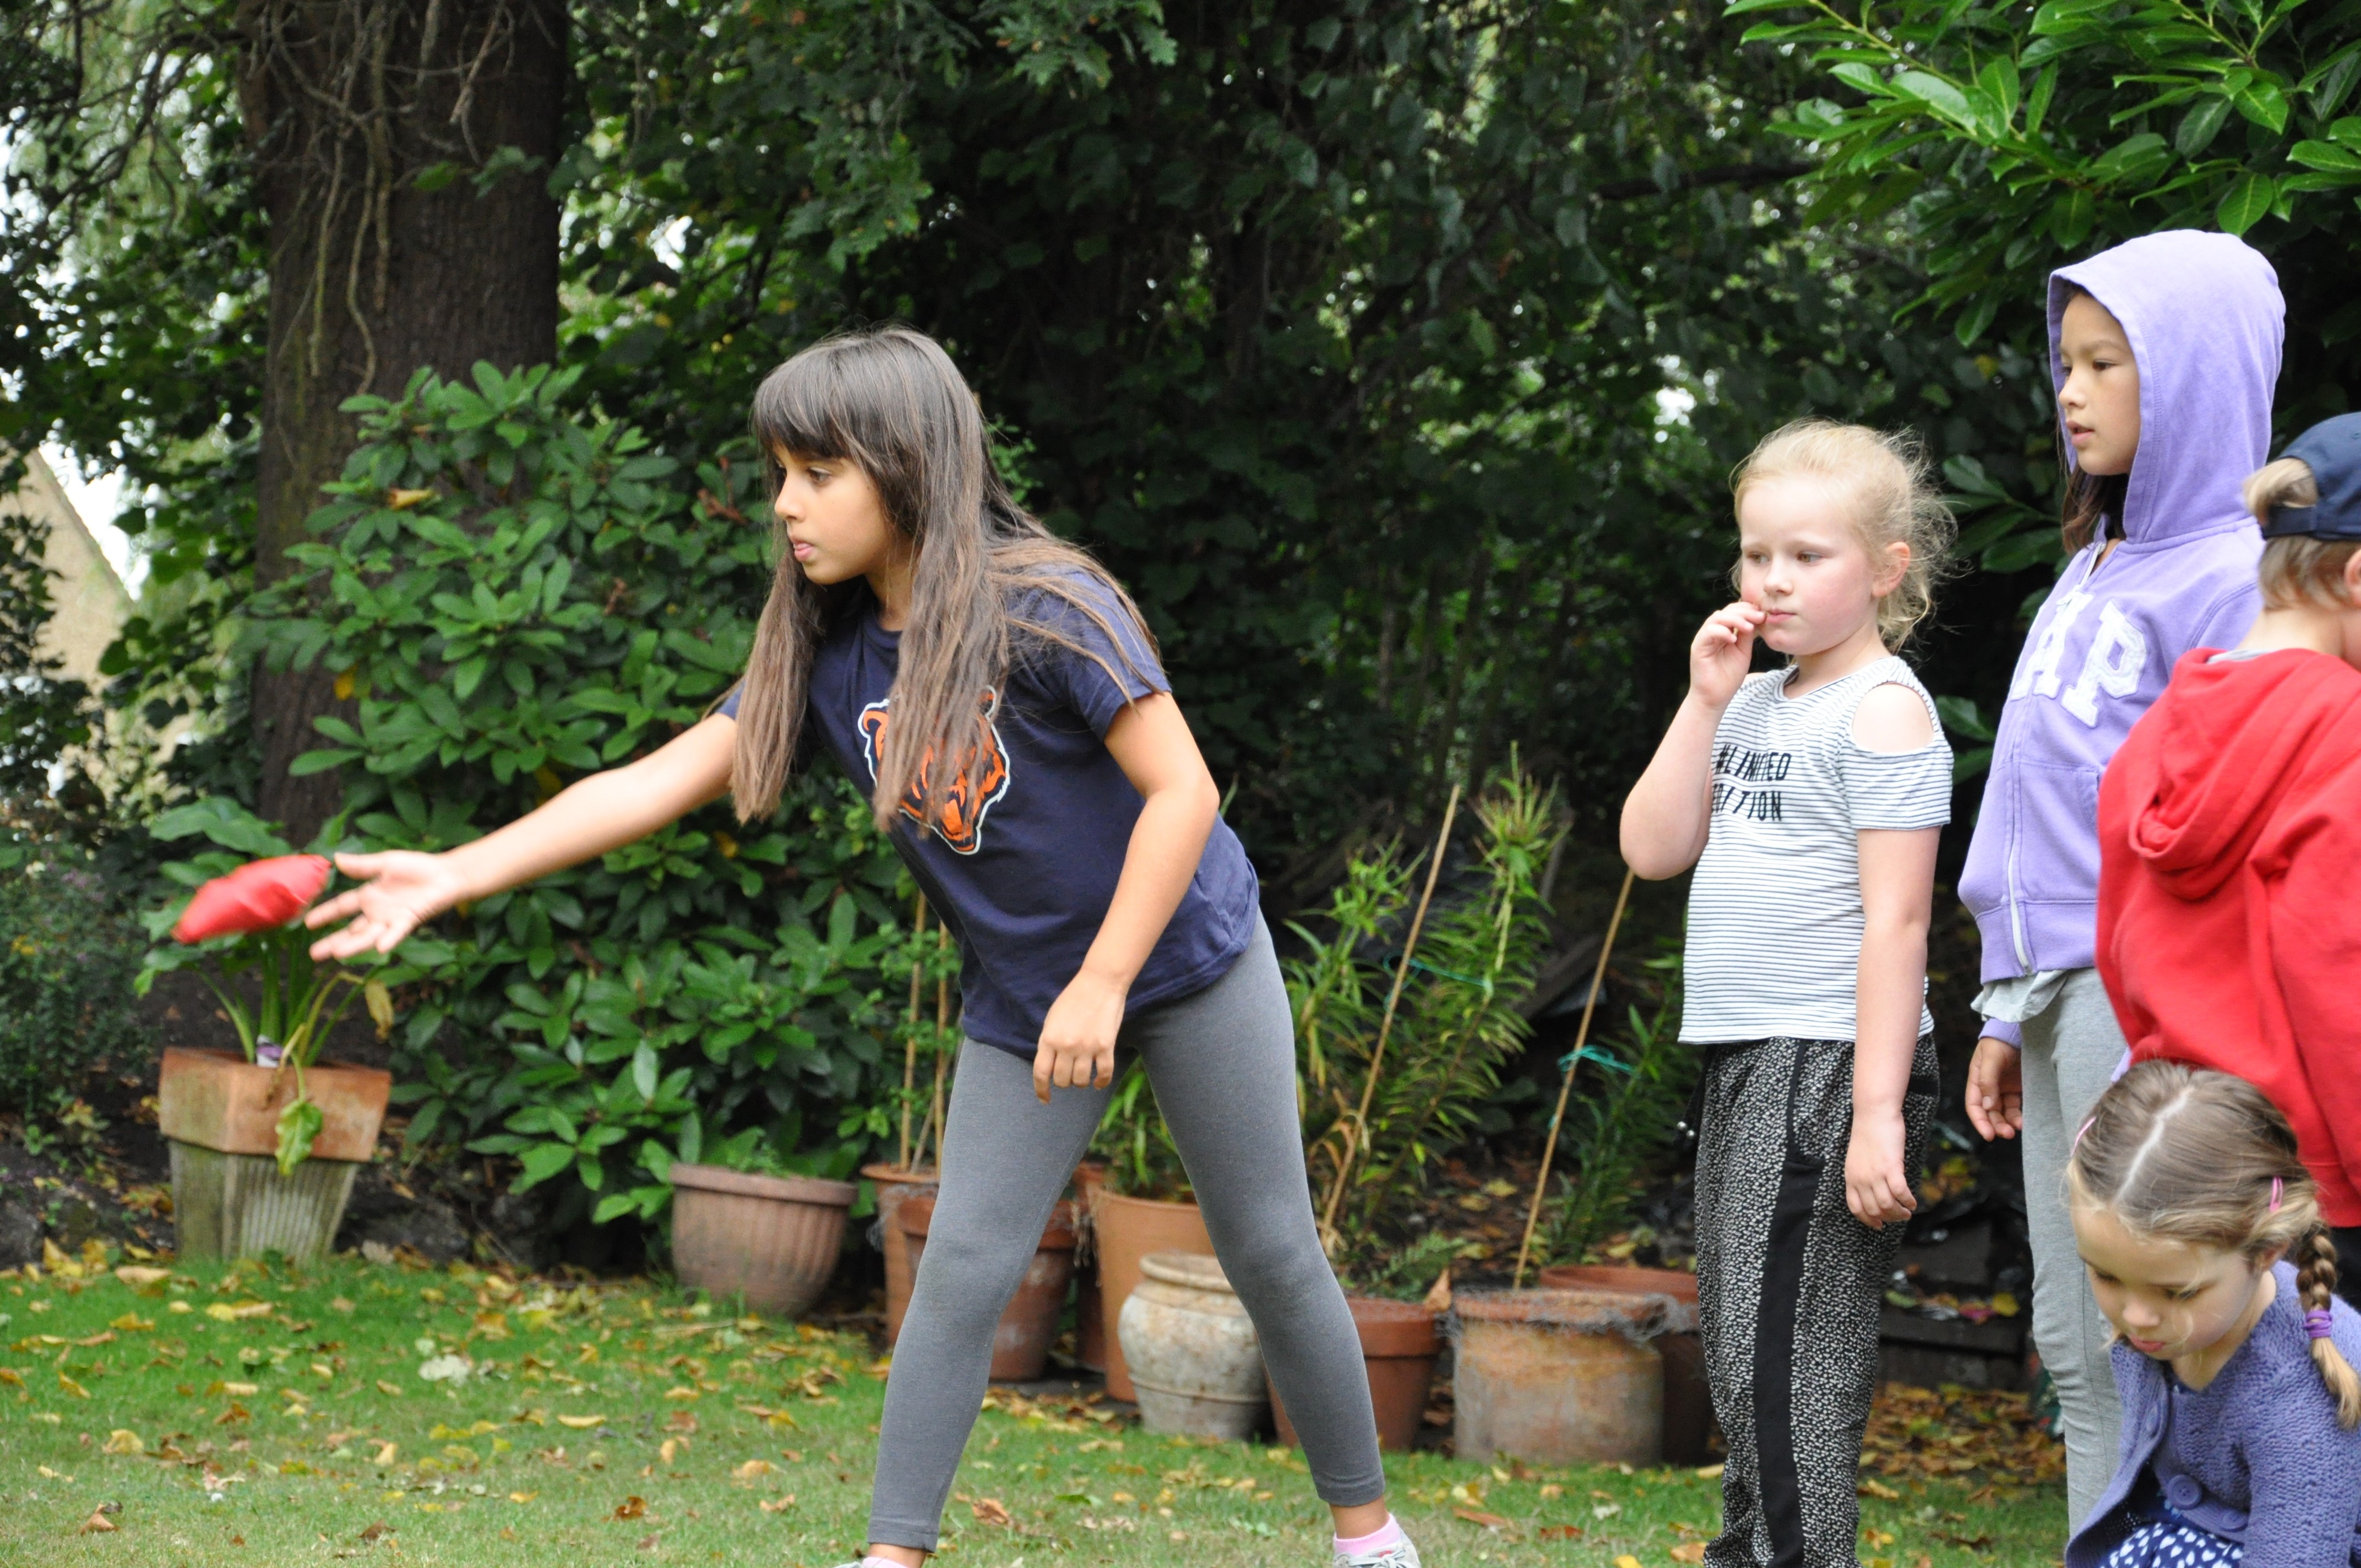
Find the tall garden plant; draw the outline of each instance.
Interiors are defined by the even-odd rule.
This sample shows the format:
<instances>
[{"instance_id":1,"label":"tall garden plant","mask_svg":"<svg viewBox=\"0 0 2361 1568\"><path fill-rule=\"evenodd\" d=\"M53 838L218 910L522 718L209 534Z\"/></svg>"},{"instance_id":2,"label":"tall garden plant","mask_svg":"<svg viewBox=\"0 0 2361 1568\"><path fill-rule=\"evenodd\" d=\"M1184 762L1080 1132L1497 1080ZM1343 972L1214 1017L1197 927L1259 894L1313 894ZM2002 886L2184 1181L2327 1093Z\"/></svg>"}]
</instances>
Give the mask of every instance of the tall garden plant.
<instances>
[{"instance_id":1,"label":"tall garden plant","mask_svg":"<svg viewBox=\"0 0 2361 1568\"><path fill-rule=\"evenodd\" d=\"M719 460L686 474L626 425L570 412L567 376L538 368L505 377L479 365L471 385L419 374L401 400L355 399L365 437L295 554L305 576L264 599L260 627L270 658L331 670L345 712L318 721L325 743L296 766L341 772L351 829L376 846L440 850L530 810L582 773L630 762L698 719L741 670L769 571L755 466ZM895 944L903 876L862 804L839 777L800 783L773 819L742 829L718 806L576 870L463 907L402 949L419 977L398 992L397 1068L412 1144L441 1138L516 1160L518 1188L549 1187L557 1220L657 1217L669 1199L669 1166L727 1145L737 1156L867 1153L892 1126L882 1034L893 1022L881 961Z\"/></svg>"},{"instance_id":2,"label":"tall garden plant","mask_svg":"<svg viewBox=\"0 0 2361 1568\"><path fill-rule=\"evenodd\" d=\"M1325 911L1326 938L1299 927L1307 953L1289 965L1289 984L1296 1015L1302 1107L1316 1204L1329 1224L1331 1250L1343 1260L1373 1258L1387 1248L1380 1221L1421 1187L1432 1164L1470 1136L1506 1063L1522 1046L1530 1028L1515 1005L1529 993L1547 950L1548 926L1537 883L1564 828L1556 795L1520 771L1501 775L1474 804L1477 831L1473 864L1444 879L1406 956L1405 919L1411 915L1411 870L1392 845L1355 859ZM1389 1027L1385 1012L1406 958Z\"/></svg>"}]
</instances>

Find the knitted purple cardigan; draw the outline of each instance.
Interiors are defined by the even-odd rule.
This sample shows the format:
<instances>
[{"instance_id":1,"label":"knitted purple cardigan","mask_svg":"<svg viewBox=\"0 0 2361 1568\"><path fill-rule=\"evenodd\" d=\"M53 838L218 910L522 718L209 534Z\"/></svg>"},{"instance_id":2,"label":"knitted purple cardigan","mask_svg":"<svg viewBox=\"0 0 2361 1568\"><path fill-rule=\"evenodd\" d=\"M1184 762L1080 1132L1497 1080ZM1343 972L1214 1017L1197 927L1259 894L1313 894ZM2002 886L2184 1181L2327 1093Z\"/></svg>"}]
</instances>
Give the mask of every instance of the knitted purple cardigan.
<instances>
[{"instance_id":1,"label":"knitted purple cardigan","mask_svg":"<svg viewBox=\"0 0 2361 1568\"><path fill-rule=\"evenodd\" d=\"M2139 1523L2138 1497L2161 1495L2181 1516L2218 1535L2245 1543L2244 1561L2257 1568L2361 1568L2361 1430L2345 1431L2337 1424L2334 1404L2312 1361L2291 1266L2277 1266L2278 1294L2238 1351L2204 1389L2179 1387L2165 1365L2117 1343L2112 1358L2123 1411L2119 1468L2089 1520L2073 1535L2066 1553L2067 1568L2095 1568ZM2333 1307L2334 1340L2347 1360L2361 1368L2361 1315L2339 1299ZM2172 1430L2171 1450L2158 1457L2169 1413ZM2155 1475L2154 1489L2140 1486L2145 1472Z\"/></svg>"}]
</instances>

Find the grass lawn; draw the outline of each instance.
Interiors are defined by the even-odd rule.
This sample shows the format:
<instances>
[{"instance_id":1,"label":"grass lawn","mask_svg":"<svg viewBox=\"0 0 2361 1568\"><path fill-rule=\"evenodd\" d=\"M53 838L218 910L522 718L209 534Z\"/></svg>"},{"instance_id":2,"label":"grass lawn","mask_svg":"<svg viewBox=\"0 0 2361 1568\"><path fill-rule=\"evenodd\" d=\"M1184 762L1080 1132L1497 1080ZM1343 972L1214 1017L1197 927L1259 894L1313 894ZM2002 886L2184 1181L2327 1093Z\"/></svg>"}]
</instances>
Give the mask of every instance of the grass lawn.
<instances>
[{"instance_id":1,"label":"grass lawn","mask_svg":"<svg viewBox=\"0 0 2361 1568\"><path fill-rule=\"evenodd\" d=\"M0 1283L0 1563L42 1565L313 1564L346 1560L488 1568L669 1562L832 1565L860 1547L884 1373L863 1340L785 1322L740 1318L649 1287L516 1282L464 1267L427 1274L341 1260L299 1275L258 1266L181 1271L138 1288L109 1275ZM1033 1402L995 1391L980 1418L950 1504L945 1568L1017 1568L1023 1563L1323 1563L1328 1531L1299 1456L1286 1450L1158 1437L1082 1401ZM1654 1565L1690 1561L1718 1518L1718 1482L1687 1470L1542 1469L1474 1464L1425 1453L1390 1458L1395 1506L1431 1563ZM1863 1498L1863 1561L1898 1568L2057 1563L2062 1501L2056 1491L1898 1478Z\"/></svg>"}]
</instances>

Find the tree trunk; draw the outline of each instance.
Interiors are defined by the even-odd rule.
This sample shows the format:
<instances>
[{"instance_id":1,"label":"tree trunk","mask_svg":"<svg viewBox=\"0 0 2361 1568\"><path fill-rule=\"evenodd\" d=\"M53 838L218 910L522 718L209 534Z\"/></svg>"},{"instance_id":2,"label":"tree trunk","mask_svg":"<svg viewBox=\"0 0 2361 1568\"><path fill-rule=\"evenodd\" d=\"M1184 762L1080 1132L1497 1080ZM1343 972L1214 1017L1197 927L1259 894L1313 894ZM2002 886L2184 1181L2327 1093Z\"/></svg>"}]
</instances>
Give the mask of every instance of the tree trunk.
<instances>
[{"instance_id":1,"label":"tree trunk","mask_svg":"<svg viewBox=\"0 0 2361 1568\"><path fill-rule=\"evenodd\" d=\"M269 314L258 488L256 576L260 587L289 572L288 548L306 538L305 521L357 442L357 422L338 406L359 391L396 397L422 365L456 378L482 359L505 371L555 357L558 211L546 185L558 148L567 69L563 0L246 0L239 8L242 110L270 229ZM332 670L256 668L252 707L261 768L258 809L302 843L341 803L334 774L291 777L291 760L319 744L313 720L338 707Z\"/></svg>"}]
</instances>

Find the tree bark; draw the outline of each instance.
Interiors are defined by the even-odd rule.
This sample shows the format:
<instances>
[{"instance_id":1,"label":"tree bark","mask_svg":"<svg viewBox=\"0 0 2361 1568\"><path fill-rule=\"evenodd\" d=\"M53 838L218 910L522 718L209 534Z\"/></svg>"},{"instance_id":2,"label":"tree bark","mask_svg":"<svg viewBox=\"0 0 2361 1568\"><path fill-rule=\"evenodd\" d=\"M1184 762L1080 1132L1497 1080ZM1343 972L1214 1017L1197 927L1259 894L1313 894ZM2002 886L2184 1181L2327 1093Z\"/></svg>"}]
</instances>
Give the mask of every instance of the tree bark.
<instances>
[{"instance_id":1,"label":"tree bark","mask_svg":"<svg viewBox=\"0 0 2361 1568\"><path fill-rule=\"evenodd\" d=\"M287 575L289 548L306 538L305 521L357 442L357 421L338 406L356 392L398 396L421 366L457 378L482 359L505 371L555 357L559 212L546 187L559 145L567 68L563 0L245 0L239 9L241 109L270 229L269 308L256 516L258 587ZM255 740L261 762L258 809L301 844L342 804L335 774L291 777L288 764L320 743L313 720L337 708L335 672L318 668L276 671L258 665L253 674Z\"/></svg>"}]
</instances>

